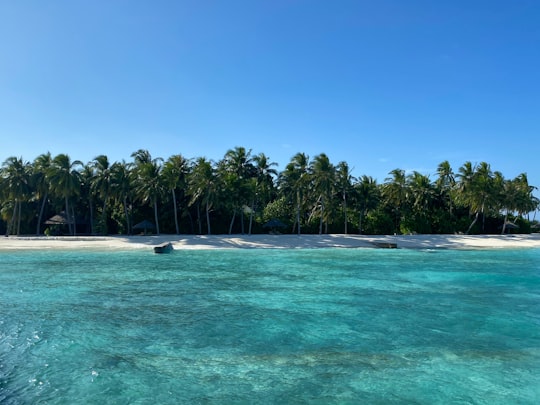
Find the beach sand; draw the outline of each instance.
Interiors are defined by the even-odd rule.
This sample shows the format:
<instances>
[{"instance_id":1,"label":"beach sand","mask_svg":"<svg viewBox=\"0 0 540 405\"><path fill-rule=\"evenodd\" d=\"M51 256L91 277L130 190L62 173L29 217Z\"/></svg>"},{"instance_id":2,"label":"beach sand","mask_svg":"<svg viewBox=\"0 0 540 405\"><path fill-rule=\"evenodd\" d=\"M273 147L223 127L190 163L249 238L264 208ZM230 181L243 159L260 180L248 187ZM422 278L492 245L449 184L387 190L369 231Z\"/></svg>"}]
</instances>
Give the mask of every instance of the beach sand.
<instances>
[{"instance_id":1,"label":"beach sand","mask_svg":"<svg viewBox=\"0 0 540 405\"><path fill-rule=\"evenodd\" d=\"M207 236L189 235L127 236L82 236L46 237L18 236L0 237L0 251L24 249L86 249L109 250L148 249L154 246L171 241L175 249L216 249L239 248L322 248L326 247L345 248L375 248L374 242L395 243L398 248L419 249L463 249L540 248L540 234L524 235L477 235L473 236L465 235L372 235L368 236L358 235L328 234L324 235L214 235Z\"/></svg>"}]
</instances>

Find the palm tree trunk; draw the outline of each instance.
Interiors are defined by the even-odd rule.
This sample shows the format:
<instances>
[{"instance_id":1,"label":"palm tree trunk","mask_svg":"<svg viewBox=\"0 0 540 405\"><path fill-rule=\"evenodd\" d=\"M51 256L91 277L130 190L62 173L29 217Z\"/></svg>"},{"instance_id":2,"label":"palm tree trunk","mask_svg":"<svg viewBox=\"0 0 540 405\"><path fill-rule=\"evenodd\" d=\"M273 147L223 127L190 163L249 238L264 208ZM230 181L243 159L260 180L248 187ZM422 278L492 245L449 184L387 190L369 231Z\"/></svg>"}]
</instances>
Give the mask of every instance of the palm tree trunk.
<instances>
[{"instance_id":1,"label":"palm tree trunk","mask_svg":"<svg viewBox=\"0 0 540 405\"><path fill-rule=\"evenodd\" d=\"M301 233L300 216L300 204L298 204L297 207L297 211L296 220L298 228L297 229L297 234L300 235Z\"/></svg>"},{"instance_id":2,"label":"palm tree trunk","mask_svg":"<svg viewBox=\"0 0 540 405\"><path fill-rule=\"evenodd\" d=\"M176 196L174 190L175 189L171 189L173 200L173 208L175 223L176 233L177 235L180 233L179 230L178 218L177 211L177 207Z\"/></svg>"},{"instance_id":3,"label":"palm tree trunk","mask_svg":"<svg viewBox=\"0 0 540 405\"><path fill-rule=\"evenodd\" d=\"M157 198L154 198L153 201L154 209L154 213L156 225L156 232L158 236L160 233L158 218L158 213Z\"/></svg>"},{"instance_id":4,"label":"palm tree trunk","mask_svg":"<svg viewBox=\"0 0 540 405\"><path fill-rule=\"evenodd\" d=\"M254 200L253 198L251 205L250 216L249 220L249 224L248 235L251 235L252 231L253 214L254 210Z\"/></svg>"},{"instance_id":5,"label":"palm tree trunk","mask_svg":"<svg viewBox=\"0 0 540 405\"><path fill-rule=\"evenodd\" d=\"M202 235L202 227L200 211L200 203L198 203L197 206L197 213L198 231L199 235Z\"/></svg>"},{"instance_id":6,"label":"palm tree trunk","mask_svg":"<svg viewBox=\"0 0 540 405\"><path fill-rule=\"evenodd\" d=\"M232 234L232 230L236 215L236 210L233 210L233 214L230 224L229 228L229 232L228 232L230 236Z\"/></svg>"},{"instance_id":7,"label":"palm tree trunk","mask_svg":"<svg viewBox=\"0 0 540 405\"><path fill-rule=\"evenodd\" d=\"M44 210L46 202L48 196L47 193L46 193L43 198L38 218L38 220L36 232L36 236L39 236L41 232L40 233L41 228L41 224Z\"/></svg>"},{"instance_id":8,"label":"palm tree trunk","mask_svg":"<svg viewBox=\"0 0 540 405\"><path fill-rule=\"evenodd\" d=\"M76 226L75 213L73 205L71 208L71 216L73 223L72 225L73 229L73 236L75 236L77 231Z\"/></svg>"},{"instance_id":9,"label":"palm tree trunk","mask_svg":"<svg viewBox=\"0 0 540 405\"><path fill-rule=\"evenodd\" d=\"M475 217L473 221L470 225L466 232L467 236L477 221L479 216L479 211L477 211Z\"/></svg>"},{"instance_id":10,"label":"palm tree trunk","mask_svg":"<svg viewBox=\"0 0 540 405\"><path fill-rule=\"evenodd\" d=\"M127 234L129 235L131 234L131 230L129 218L128 211L127 203L127 199L125 196L123 200L124 211L126 219Z\"/></svg>"},{"instance_id":11,"label":"palm tree trunk","mask_svg":"<svg viewBox=\"0 0 540 405\"><path fill-rule=\"evenodd\" d=\"M485 233L485 222L484 207L484 203L482 203L481 214L482 212L482 232Z\"/></svg>"},{"instance_id":12,"label":"palm tree trunk","mask_svg":"<svg viewBox=\"0 0 540 405\"><path fill-rule=\"evenodd\" d=\"M244 211L242 208L240 213L241 219L240 217L241 221L241 234L243 235L245 233L244 230Z\"/></svg>"},{"instance_id":13,"label":"palm tree trunk","mask_svg":"<svg viewBox=\"0 0 540 405\"><path fill-rule=\"evenodd\" d=\"M65 196L65 211L68 224L68 228L70 236L73 232L72 231L72 225L70 217L69 207L68 198L69 197Z\"/></svg>"},{"instance_id":14,"label":"palm tree trunk","mask_svg":"<svg viewBox=\"0 0 540 405\"><path fill-rule=\"evenodd\" d=\"M89 208L90 226L90 231L91 235L94 235L94 226L93 207L93 201L91 197L88 200L89 204Z\"/></svg>"},{"instance_id":15,"label":"palm tree trunk","mask_svg":"<svg viewBox=\"0 0 540 405\"><path fill-rule=\"evenodd\" d=\"M210 209L209 207L209 203L207 200L206 205L206 211L207 229L207 234L210 235L211 233L210 219L209 214Z\"/></svg>"},{"instance_id":16,"label":"palm tree trunk","mask_svg":"<svg viewBox=\"0 0 540 405\"><path fill-rule=\"evenodd\" d=\"M16 217L17 213L18 204L16 199L14 202L14 205L12 217L9 225L8 226L7 234L14 233Z\"/></svg>"},{"instance_id":17,"label":"palm tree trunk","mask_svg":"<svg viewBox=\"0 0 540 405\"><path fill-rule=\"evenodd\" d=\"M105 236L107 233L107 217L106 213L107 203L107 197L105 197L103 205L102 220L102 231Z\"/></svg>"},{"instance_id":18,"label":"palm tree trunk","mask_svg":"<svg viewBox=\"0 0 540 405\"><path fill-rule=\"evenodd\" d=\"M10 225L11 234L16 234L16 224L18 212L18 201L16 200L15 199L14 204L13 215L11 221L11 227Z\"/></svg>"},{"instance_id":19,"label":"palm tree trunk","mask_svg":"<svg viewBox=\"0 0 540 405\"><path fill-rule=\"evenodd\" d=\"M323 220L324 212L324 204L322 198L319 199L321 205L320 216L319 233L320 236L322 233Z\"/></svg>"},{"instance_id":20,"label":"palm tree trunk","mask_svg":"<svg viewBox=\"0 0 540 405\"><path fill-rule=\"evenodd\" d=\"M11 215L11 219L8 224L7 227L6 231L6 235L9 235L13 233L13 229L15 225L15 215L17 215L17 201L14 201L13 204L13 214Z\"/></svg>"},{"instance_id":21,"label":"palm tree trunk","mask_svg":"<svg viewBox=\"0 0 540 405\"><path fill-rule=\"evenodd\" d=\"M347 194L343 193L343 201L344 219L344 230L345 234L348 234L348 227L347 208L347 204L346 195Z\"/></svg>"},{"instance_id":22,"label":"palm tree trunk","mask_svg":"<svg viewBox=\"0 0 540 405\"><path fill-rule=\"evenodd\" d=\"M300 193L297 189L297 205L296 220L298 228L297 230L297 234L300 235L301 233L300 216L301 202L300 197Z\"/></svg>"},{"instance_id":23,"label":"palm tree trunk","mask_svg":"<svg viewBox=\"0 0 540 405\"><path fill-rule=\"evenodd\" d=\"M362 230L362 222L364 215L364 210L361 210L359 214L359 222L358 233L361 235L363 231Z\"/></svg>"},{"instance_id":24,"label":"palm tree trunk","mask_svg":"<svg viewBox=\"0 0 540 405\"><path fill-rule=\"evenodd\" d=\"M452 224L452 229L455 234L456 228L456 223L453 212L452 198L449 194L448 199L449 210L450 220Z\"/></svg>"},{"instance_id":25,"label":"palm tree trunk","mask_svg":"<svg viewBox=\"0 0 540 405\"><path fill-rule=\"evenodd\" d=\"M502 236L505 232L508 218L508 213L509 215L508 209L507 209L505 214L504 221L502 228L501 234Z\"/></svg>"},{"instance_id":26,"label":"palm tree trunk","mask_svg":"<svg viewBox=\"0 0 540 405\"><path fill-rule=\"evenodd\" d=\"M21 214L22 203L20 200L18 203L18 214L17 231L17 235L20 235L21 216Z\"/></svg>"}]
</instances>

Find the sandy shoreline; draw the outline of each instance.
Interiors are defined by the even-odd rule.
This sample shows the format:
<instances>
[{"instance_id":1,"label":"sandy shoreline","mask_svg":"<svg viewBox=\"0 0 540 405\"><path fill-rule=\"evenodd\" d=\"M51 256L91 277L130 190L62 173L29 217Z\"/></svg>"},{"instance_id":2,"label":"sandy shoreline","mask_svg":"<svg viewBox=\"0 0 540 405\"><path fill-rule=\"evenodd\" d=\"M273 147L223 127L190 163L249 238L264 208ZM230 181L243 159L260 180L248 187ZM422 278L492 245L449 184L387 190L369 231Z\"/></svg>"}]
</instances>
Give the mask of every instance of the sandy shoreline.
<instances>
[{"instance_id":1,"label":"sandy shoreline","mask_svg":"<svg viewBox=\"0 0 540 405\"><path fill-rule=\"evenodd\" d=\"M215 235L208 236L188 235L132 236L93 236L57 237L13 236L0 238L0 251L26 249L85 249L110 250L149 249L154 246L167 242L171 242L176 250L187 249L269 248L322 248L326 247L347 248L374 248L373 242L396 243L398 248L421 249L447 249L540 248L540 234L524 235L477 235L473 236L463 235L372 235L368 236L354 235L329 234L329 235Z\"/></svg>"}]
</instances>

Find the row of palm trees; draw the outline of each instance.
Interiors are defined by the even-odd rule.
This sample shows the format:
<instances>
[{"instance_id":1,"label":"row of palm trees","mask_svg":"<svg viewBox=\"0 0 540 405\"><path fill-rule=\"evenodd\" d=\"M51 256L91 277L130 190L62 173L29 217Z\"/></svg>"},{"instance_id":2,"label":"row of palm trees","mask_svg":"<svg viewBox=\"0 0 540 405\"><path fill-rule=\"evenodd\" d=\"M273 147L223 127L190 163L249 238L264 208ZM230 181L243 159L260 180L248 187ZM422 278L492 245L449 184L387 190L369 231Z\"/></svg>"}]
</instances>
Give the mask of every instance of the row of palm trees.
<instances>
[{"instance_id":1,"label":"row of palm trees","mask_svg":"<svg viewBox=\"0 0 540 405\"><path fill-rule=\"evenodd\" d=\"M44 219L60 211L64 212L68 234L82 232L94 234L121 233L132 234L134 221L153 217L156 232L178 233L243 233L262 232L265 221L276 217L287 226L283 231L302 233L354 232L376 234L417 232L422 233L440 233L463 232L468 233L505 232L509 220L518 221L522 231L529 231L531 223L524 216L538 209L540 201L533 194L535 188L528 183L526 173L509 180L485 162L476 165L466 161L455 173L447 161L439 164L434 182L425 174L394 169L381 185L370 176L353 177L347 162L332 163L326 154L322 153L311 159L304 153L296 153L281 173L276 170L276 165L263 153L256 155L240 146L227 151L222 159L216 162L204 158L188 159L179 154L171 156L166 160L155 158L146 150L138 150L131 155L132 161L110 162L106 155L101 155L85 164L62 153L54 157L49 153L41 154L31 163L17 157L6 158L0 170L0 225L7 234L31 233L42 234Z\"/></svg>"}]
</instances>

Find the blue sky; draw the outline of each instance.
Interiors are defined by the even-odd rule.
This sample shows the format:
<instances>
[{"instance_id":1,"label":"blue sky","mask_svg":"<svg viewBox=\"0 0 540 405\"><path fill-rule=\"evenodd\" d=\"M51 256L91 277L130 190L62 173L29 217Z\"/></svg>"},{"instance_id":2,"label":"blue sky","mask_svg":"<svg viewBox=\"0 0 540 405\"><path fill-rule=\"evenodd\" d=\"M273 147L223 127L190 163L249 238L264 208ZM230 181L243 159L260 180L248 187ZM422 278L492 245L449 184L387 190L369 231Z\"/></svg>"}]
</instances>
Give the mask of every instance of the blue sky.
<instances>
[{"instance_id":1,"label":"blue sky","mask_svg":"<svg viewBox=\"0 0 540 405\"><path fill-rule=\"evenodd\" d=\"M0 160L15 155L30 161L43 152L65 153L86 163L101 153L113 161L130 159L131 152L147 148L155 158L180 153L189 158L203 156L217 160L234 146L243 146L255 153L264 152L283 169L294 153L303 152L312 157L324 151L334 164L345 159L357 175L368 174L382 182L391 169L417 170L434 178L437 164L448 159L456 171L465 162L486 162L509 178L526 171L532 184L540 186L539 154L540 150L540 1L433 1L429 0L333 1L306 0L146 1L20 1L0 1Z\"/></svg>"}]
</instances>

